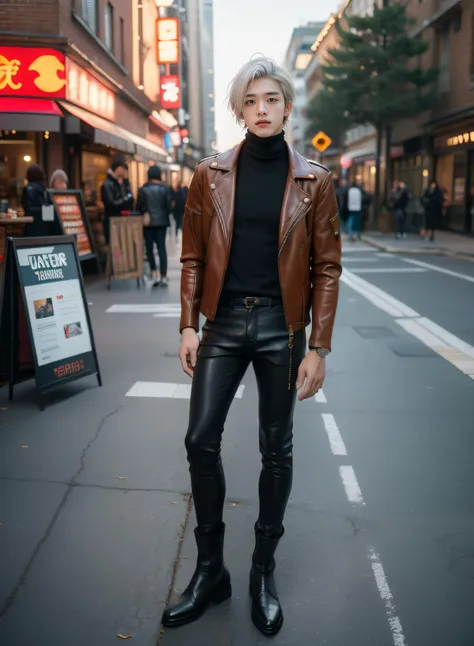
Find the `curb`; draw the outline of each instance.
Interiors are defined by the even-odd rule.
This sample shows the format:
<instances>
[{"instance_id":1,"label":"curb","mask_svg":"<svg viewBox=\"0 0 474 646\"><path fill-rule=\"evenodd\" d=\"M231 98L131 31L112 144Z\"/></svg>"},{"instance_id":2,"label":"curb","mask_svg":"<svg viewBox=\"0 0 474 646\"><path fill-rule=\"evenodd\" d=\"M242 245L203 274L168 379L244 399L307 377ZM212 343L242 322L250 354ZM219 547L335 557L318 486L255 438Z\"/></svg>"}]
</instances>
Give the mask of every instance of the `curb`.
<instances>
[{"instance_id":1,"label":"curb","mask_svg":"<svg viewBox=\"0 0 474 646\"><path fill-rule=\"evenodd\" d=\"M421 248L417 249L411 248L404 249L394 248L382 243L377 242L372 239L369 239L362 235L361 240L368 245L385 252L395 254L428 255L441 255L474 262L474 254L467 254L437 247L431 249Z\"/></svg>"}]
</instances>

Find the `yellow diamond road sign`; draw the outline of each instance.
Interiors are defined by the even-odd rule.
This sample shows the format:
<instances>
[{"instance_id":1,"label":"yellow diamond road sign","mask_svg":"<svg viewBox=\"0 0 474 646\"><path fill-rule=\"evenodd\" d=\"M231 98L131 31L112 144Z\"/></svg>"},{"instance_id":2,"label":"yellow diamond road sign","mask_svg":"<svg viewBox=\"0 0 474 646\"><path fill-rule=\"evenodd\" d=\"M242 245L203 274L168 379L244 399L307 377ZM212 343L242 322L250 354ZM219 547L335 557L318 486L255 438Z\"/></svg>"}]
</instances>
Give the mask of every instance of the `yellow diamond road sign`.
<instances>
[{"instance_id":1,"label":"yellow diamond road sign","mask_svg":"<svg viewBox=\"0 0 474 646\"><path fill-rule=\"evenodd\" d=\"M330 146L332 142L331 138L322 131L319 131L312 140L312 145L318 150L322 153Z\"/></svg>"}]
</instances>

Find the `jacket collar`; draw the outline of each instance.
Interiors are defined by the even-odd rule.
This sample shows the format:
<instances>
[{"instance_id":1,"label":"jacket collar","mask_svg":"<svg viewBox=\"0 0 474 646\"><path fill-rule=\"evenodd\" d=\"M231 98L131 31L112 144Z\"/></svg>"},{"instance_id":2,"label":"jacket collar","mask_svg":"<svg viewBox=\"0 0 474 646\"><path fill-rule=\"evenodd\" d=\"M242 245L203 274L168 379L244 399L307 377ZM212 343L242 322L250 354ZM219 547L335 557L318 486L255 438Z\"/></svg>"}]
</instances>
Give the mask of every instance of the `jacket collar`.
<instances>
[{"instance_id":1,"label":"jacket collar","mask_svg":"<svg viewBox=\"0 0 474 646\"><path fill-rule=\"evenodd\" d=\"M209 178L209 191L224 235L227 240L231 239L232 235L235 206L236 171L239 155L242 149L244 141L235 147L217 156L210 165L210 170L215 171ZM306 212L312 207L311 195L301 187L296 180L306 179L310 181L317 179L308 161L303 157L291 146L287 144L289 155L289 170L280 217L279 236L279 247L281 248L295 221L305 216Z\"/></svg>"},{"instance_id":2,"label":"jacket collar","mask_svg":"<svg viewBox=\"0 0 474 646\"><path fill-rule=\"evenodd\" d=\"M289 169L289 175L294 179L314 179L314 173L309 162L291 146L287 143L290 164ZM244 139L240 144L225 152L220 154L215 158L214 165L211 164L211 167L222 171L232 171L236 169L239 156L245 141Z\"/></svg>"}]
</instances>

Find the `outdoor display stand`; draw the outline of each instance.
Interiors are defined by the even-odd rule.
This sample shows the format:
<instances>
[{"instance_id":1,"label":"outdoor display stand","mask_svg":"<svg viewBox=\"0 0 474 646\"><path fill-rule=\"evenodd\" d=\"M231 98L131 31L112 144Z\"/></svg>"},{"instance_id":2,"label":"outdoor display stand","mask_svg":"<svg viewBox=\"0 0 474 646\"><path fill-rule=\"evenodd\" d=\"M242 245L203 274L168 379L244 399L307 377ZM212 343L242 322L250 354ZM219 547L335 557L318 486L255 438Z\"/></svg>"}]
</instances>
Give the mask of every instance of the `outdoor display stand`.
<instances>
[{"instance_id":1,"label":"outdoor display stand","mask_svg":"<svg viewBox=\"0 0 474 646\"><path fill-rule=\"evenodd\" d=\"M105 273L107 289L110 289L110 284L112 275L116 280L122 280L136 278L138 289L140 286L140 282L144 282L144 251L143 218L140 216L120 216L110 218L110 242L108 251L106 268Z\"/></svg>"},{"instance_id":2,"label":"outdoor display stand","mask_svg":"<svg viewBox=\"0 0 474 646\"><path fill-rule=\"evenodd\" d=\"M76 237L77 251L81 263L95 259L97 262L97 267L100 273L100 268L91 230L84 202L82 190L64 190L50 189L49 193L54 204L56 217L60 227L61 232L65 235L73 235Z\"/></svg>"},{"instance_id":3,"label":"outdoor display stand","mask_svg":"<svg viewBox=\"0 0 474 646\"><path fill-rule=\"evenodd\" d=\"M85 376L96 375L100 387L102 382L87 303L75 236L55 236L38 238L10 238L7 251L8 319L1 332L3 338L8 335L10 351L9 382L9 395L12 400L14 385L34 376L40 409L44 410L43 393ZM30 343L32 359L32 374L24 374L19 368L19 356L25 343ZM27 334L22 336L20 326L22 314L26 323Z\"/></svg>"}]
</instances>

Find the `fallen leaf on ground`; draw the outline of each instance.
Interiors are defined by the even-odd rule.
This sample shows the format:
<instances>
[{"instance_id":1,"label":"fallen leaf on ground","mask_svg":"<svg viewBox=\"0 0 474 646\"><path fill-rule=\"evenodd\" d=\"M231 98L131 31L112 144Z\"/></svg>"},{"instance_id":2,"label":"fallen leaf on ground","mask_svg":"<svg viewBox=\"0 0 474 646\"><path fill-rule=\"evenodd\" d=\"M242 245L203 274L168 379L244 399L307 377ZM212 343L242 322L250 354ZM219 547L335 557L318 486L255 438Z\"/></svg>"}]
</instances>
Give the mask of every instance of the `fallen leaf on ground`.
<instances>
[{"instance_id":1,"label":"fallen leaf on ground","mask_svg":"<svg viewBox=\"0 0 474 646\"><path fill-rule=\"evenodd\" d=\"M173 501L171 502L169 503L173 505L179 504L175 501Z\"/></svg>"},{"instance_id":2,"label":"fallen leaf on ground","mask_svg":"<svg viewBox=\"0 0 474 646\"><path fill-rule=\"evenodd\" d=\"M121 639L128 639L132 638L132 635L129 635L117 634L117 637Z\"/></svg>"},{"instance_id":3,"label":"fallen leaf on ground","mask_svg":"<svg viewBox=\"0 0 474 646\"><path fill-rule=\"evenodd\" d=\"M117 478L123 480L127 480L130 478L128 477L121 476Z\"/></svg>"},{"instance_id":4,"label":"fallen leaf on ground","mask_svg":"<svg viewBox=\"0 0 474 646\"><path fill-rule=\"evenodd\" d=\"M26 449L30 447L27 445L22 445L21 447L22 449Z\"/></svg>"}]
</instances>

